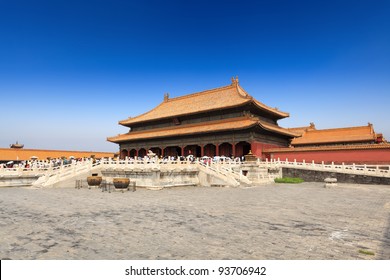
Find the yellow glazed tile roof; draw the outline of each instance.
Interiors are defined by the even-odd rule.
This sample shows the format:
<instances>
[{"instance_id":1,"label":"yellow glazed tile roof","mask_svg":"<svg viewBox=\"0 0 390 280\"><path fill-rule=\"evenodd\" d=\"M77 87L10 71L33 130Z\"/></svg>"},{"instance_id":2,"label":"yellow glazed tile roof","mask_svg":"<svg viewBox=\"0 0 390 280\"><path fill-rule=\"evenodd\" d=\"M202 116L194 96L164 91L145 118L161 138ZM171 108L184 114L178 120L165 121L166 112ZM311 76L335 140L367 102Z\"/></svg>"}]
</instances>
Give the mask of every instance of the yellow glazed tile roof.
<instances>
[{"instance_id":1,"label":"yellow glazed tile roof","mask_svg":"<svg viewBox=\"0 0 390 280\"><path fill-rule=\"evenodd\" d=\"M249 103L252 103L256 106L276 116L278 119L288 117L289 114L267 106L264 104L256 100L247 93L239 85L237 80L233 80L232 84L227 86L200 92L174 98L165 97L163 102L153 109L145 113L135 117L120 121L119 124L127 126L133 124L147 121L193 114L195 113L206 112L221 109L231 108Z\"/></svg>"},{"instance_id":2,"label":"yellow glazed tile roof","mask_svg":"<svg viewBox=\"0 0 390 280\"><path fill-rule=\"evenodd\" d=\"M54 150L28 149L0 148L0 161L30 160L32 156L36 157L40 160L46 160L48 157L53 158L59 158L64 157L68 158L73 155L76 158L90 157L91 155L95 155L96 158L113 157L114 153L105 152L87 151L74 151Z\"/></svg>"},{"instance_id":3,"label":"yellow glazed tile roof","mask_svg":"<svg viewBox=\"0 0 390 280\"><path fill-rule=\"evenodd\" d=\"M343 150L358 150L379 149L389 149L390 151L390 144L386 143L382 143L378 144L361 144L339 145L330 145L315 147L301 147L279 148L275 148L265 149L264 152L267 153L274 153L295 152L300 152L321 151Z\"/></svg>"},{"instance_id":4,"label":"yellow glazed tile roof","mask_svg":"<svg viewBox=\"0 0 390 280\"><path fill-rule=\"evenodd\" d=\"M292 140L291 145L305 145L318 144L337 143L360 142L366 142L373 141L377 138L371 124L367 126L363 126L342 128L329 129L319 130L310 130L304 131L301 137L295 138Z\"/></svg>"},{"instance_id":5,"label":"yellow glazed tile roof","mask_svg":"<svg viewBox=\"0 0 390 280\"><path fill-rule=\"evenodd\" d=\"M258 125L264 129L271 131L276 132L292 137L298 135L278 126L261 121L259 119L246 116L234 118L193 124L174 126L156 129L152 129L143 131L130 131L129 133L107 138L107 140L116 143L144 139L148 139L165 137L187 135L220 131L235 130L243 129Z\"/></svg>"},{"instance_id":6,"label":"yellow glazed tile roof","mask_svg":"<svg viewBox=\"0 0 390 280\"><path fill-rule=\"evenodd\" d=\"M309 126L297 127L291 128L287 128L289 131L299 134L301 137L302 135L305 131L313 130L316 130L315 124L311 122Z\"/></svg>"}]
</instances>

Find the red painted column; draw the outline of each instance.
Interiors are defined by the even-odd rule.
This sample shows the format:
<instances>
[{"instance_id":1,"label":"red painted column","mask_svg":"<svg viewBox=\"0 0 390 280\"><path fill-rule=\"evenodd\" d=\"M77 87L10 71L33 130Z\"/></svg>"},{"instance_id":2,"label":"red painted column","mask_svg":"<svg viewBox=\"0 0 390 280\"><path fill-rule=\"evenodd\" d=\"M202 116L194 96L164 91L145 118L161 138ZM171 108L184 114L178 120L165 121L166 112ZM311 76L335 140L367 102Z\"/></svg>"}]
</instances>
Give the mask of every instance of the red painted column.
<instances>
[{"instance_id":1,"label":"red painted column","mask_svg":"<svg viewBox=\"0 0 390 280\"><path fill-rule=\"evenodd\" d=\"M232 151L233 159L235 157L236 153L236 144L234 143L232 143Z\"/></svg>"},{"instance_id":2,"label":"red painted column","mask_svg":"<svg viewBox=\"0 0 390 280\"><path fill-rule=\"evenodd\" d=\"M218 143L214 146L216 146L216 156L219 156L219 144Z\"/></svg>"},{"instance_id":3,"label":"red painted column","mask_svg":"<svg viewBox=\"0 0 390 280\"><path fill-rule=\"evenodd\" d=\"M256 142L252 142L251 144L251 148L252 154L256 156L257 157L262 157L262 148L263 144L261 143Z\"/></svg>"},{"instance_id":4,"label":"red painted column","mask_svg":"<svg viewBox=\"0 0 390 280\"><path fill-rule=\"evenodd\" d=\"M204 146L203 145L199 146L201 147L201 157L205 156L204 155Z\"/></svg>"},{"instance_id":5,"label":"red painted column","mask_svg":"<svg viewBox=\"0 0 390 280\"><path fill-rule=\"evenodd\" d=\"M184 156L184 150L185 146L182 146L181 149L181 156Z\"/></svg>"}]
</instances>

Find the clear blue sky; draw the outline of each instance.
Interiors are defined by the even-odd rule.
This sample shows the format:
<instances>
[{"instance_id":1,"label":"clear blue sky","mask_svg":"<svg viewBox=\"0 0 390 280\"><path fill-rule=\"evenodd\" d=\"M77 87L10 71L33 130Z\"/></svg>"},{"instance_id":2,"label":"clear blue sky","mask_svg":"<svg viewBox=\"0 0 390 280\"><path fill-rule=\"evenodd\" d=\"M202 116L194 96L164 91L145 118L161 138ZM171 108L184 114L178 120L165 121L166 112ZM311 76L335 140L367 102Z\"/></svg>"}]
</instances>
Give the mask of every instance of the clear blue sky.
<instances>
[{"instance_id":1,"label":"clear blue sky","mask_svg":"<svg viewBox=\"0 0 390 280\"><path fill-rule=\"evenodd\" d=\"M127 132L117 122L130 116L135 116L153 108L161 102L166 91L173 97L230 84L230 77L238 75L243 88L261 102L290 113L290 118L278 122L283 127L303 126L315 121L317 128L323 128L365 125L372 122L376 131L381 132L390 140L389 112L390 108L390 1L332 1L260 1L124 1L115 0L17 1L0 0L0 147L6 147L17 140L29 148L117 151L117 145L107 142L105 137Z\"/></svg>"}]
</instances>

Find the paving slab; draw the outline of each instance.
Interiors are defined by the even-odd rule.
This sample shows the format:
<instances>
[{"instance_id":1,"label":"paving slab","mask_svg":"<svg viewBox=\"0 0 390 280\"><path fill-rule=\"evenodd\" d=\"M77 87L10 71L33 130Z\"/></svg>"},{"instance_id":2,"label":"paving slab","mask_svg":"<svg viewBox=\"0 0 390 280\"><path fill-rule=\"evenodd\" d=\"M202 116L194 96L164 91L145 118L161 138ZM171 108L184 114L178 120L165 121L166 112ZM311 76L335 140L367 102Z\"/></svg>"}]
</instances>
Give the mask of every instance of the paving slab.
<instances>
[{"instance_id":1,"label":"paving slab","mask_svg":"<svg viewBox=\"0 0 390 280\"><path fill-rule=\"evenodd\" d=\"M272 184L247 188L189 187L172 188L155 191L140 189L134 192L103 192L97 188L76 189L70 186L55 188L0 188L0 259L200 259L356 259L390 259L390 185L366 185L340 184L334 188L324 188L322 183L303 183L298 185L282 184Z\"/></svg>"}]
</instances>

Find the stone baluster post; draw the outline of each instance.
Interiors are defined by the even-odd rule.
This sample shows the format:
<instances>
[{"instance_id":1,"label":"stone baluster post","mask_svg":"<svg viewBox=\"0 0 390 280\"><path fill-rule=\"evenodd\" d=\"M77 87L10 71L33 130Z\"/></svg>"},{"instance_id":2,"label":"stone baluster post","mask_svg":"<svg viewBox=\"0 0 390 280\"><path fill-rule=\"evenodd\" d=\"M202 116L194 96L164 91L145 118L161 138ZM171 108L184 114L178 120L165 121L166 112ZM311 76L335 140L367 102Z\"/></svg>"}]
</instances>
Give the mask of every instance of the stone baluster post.
<instances>
[{"instance_id":1,"label":"stone baluster post","mask_svg":"<svg viewBox=\"0 0 390 280\"><path fill-rule=\"evenodd\" d=\"M18 165L17 174L20 176L22 176L23 172L23 169L20 164Z\"/></svg>"},{"instance_id":2,"label":"stone baluster post","mask_svg":"<svg viewBox=\"0 0 390 280\"><path fill-rule=\"evenodd\" d=\"M72 171L72 175L75 176L77 172L77 166L75 162L72 162L71 165Z\"/></svg>"}]
</instances>

